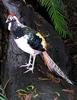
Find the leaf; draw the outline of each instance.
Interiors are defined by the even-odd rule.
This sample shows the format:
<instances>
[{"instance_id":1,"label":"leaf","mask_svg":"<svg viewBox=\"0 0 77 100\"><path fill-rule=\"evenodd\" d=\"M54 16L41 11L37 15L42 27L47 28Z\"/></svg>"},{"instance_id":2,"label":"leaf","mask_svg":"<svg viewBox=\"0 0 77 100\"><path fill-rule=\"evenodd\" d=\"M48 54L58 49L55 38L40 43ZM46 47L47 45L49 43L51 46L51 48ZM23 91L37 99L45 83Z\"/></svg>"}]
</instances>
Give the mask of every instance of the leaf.
<instances>
[{"instance_id":1,"label":"leaf","mask_svg":"<svg viewBox=\"0 0 77 100\"><path fill-rule=\"evenodd\" d=\"M0 100L7 100L7 98L4 93L4 90L0 84Z\"/></svg>"},{"instance_id":2,"label":"leaf","mask_svg":"<svg viewBox=\"0 0 77 100\"><path fill-rule=\"evenodd\" d=\"M6 96L0 93L0 100L7 100Z\"/></svg>"},{"instance_id":3,"label":"leaf","mask_svg":"<svg viewBox=\"0 0 77 100\"><path fill-rule=\"evenodd\" d=\"M70 34L68 27L67 18L64 16L63 11L61 4L62 1L60 0L38 0L39 3L46 8L48 13L50 17L53 22L54 26L56 30L59 34L60 36L65 38L66 36Z\"/></svg>"},{"instance_id":4,"label":"leaf","mask_svg":"<svg viewBox=\"0 0 77 100\"><path fill-rule=\"evenodd\" d=\"M32 85L30 85L25 88L17 90L16 92L22 94L26 94L36 92L36 88Z\"/></svg>"}]
</instances>

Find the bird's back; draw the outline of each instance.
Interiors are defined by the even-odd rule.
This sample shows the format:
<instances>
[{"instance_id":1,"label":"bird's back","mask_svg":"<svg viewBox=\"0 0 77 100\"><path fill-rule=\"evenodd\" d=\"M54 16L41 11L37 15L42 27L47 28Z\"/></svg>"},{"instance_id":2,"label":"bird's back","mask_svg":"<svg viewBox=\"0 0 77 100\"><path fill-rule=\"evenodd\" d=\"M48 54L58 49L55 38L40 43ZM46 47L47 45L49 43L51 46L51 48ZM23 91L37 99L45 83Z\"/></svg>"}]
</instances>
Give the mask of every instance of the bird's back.
<instances>
[{"instance_id":1,"label":"bird's back","mask_svg":"<svg viewBox=\"0 0 77 100\"><path fill-rule=\"evenodd\" d=\"M42 43L41 45L42 41L42 38L40 37L36 34L37 32L33 30L32 29L27 27L21 28L22 27L17 27L17 28L14 32L14 37L16 38L20 38L25 36L26 34L27 36L27 42L33 49L41 51L42 51L46 50L44 49ZM26 39L26 38L25 37L25 39Z\"/></svg>"}]
</instances>

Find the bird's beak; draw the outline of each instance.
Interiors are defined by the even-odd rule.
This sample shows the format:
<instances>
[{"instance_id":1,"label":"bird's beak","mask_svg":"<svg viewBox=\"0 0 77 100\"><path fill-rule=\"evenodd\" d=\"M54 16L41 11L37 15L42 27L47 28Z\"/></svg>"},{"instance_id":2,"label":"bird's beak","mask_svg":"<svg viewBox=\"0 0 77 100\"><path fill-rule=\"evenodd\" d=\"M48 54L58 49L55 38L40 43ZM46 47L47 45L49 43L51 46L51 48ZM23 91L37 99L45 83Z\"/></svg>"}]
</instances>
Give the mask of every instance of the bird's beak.
<instances>
[{"instance_id":1,"label":"bird's beak","mask_svg":"<svg viewBox=\"0 0 77 100\"><path fill-rule=\"evenodd\" d=\"M11 21L7 19L6 22L6 23L10 23Z\"/></svg>"},{"instance_id":2,"label":"bird's beak","mask_svg":"<svg viewBox=\"0 0 77 100\"><path fill-rule=\"evenodd\" d=\"M9 22L7 18L6 23L8 23Z\"/></svg>"}]
</instances>

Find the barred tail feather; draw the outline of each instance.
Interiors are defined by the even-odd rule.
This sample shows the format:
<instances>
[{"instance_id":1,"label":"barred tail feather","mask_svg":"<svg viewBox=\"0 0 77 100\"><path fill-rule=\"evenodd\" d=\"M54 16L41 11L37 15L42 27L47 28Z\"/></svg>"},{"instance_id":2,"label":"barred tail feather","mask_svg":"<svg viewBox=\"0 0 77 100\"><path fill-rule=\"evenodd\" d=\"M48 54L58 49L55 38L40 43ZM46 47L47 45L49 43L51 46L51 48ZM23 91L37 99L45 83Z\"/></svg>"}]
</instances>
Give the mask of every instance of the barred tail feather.
<instances>
[{"instance_id":1,"label":"barred tail feather","mask_svg":"<svg viewBox=\"0 0 77 100\"><path fill-rule=\"evenodd\" d=\"M44 52L43 53L43 59L49 70L55 72L60 76L65 79L68 83L73 84L63 72L56 64L51 58L46 51Z\"/></svg>"}]
</instances>

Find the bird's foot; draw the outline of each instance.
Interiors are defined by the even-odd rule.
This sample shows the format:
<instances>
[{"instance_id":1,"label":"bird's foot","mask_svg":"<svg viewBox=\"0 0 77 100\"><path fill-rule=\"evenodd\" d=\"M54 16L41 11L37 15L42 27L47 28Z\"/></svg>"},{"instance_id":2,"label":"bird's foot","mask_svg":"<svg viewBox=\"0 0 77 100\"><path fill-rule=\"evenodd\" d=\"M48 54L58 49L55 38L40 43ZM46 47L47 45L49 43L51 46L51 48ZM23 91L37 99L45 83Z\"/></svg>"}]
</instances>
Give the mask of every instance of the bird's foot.
<instances>
[{"instance_id":1,"label":"bird's foot","mask_svg":"<svg viewBox=\"0 0 77 100\"><path fill-rule=\"evenodd\" d=\"M29 68L29 67L33 65L30 63L27 64L21 65L20 68L25 67Z\"/></svg>"},{"instance_id":2,"label":"bird's foot","mask_svg":"<svg viewBox=\"0 0 77 100\"><path fill-rule=\"evenodd\" d=\"M29 67L28 65L27 69L28 70L23 73L26 73L30 71L33 73L34 68L33 67Z\"/></svg>"},{"instance_id":3,"label":"bird's foot","mask_svg":"<svg viewBox=\"0 0 77 100\"><path fill-rule=\"evenodd\" d=\"M27 70L23 73L26 73L30 71L32 71L33 74L33 69L34 69L33 65L30 63L22 65L21 64L20 68L25 67L26 67Z\"/></svg>"}]
</instances>

